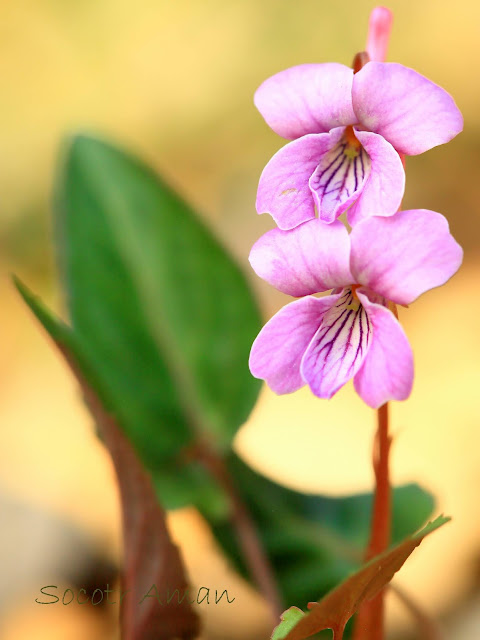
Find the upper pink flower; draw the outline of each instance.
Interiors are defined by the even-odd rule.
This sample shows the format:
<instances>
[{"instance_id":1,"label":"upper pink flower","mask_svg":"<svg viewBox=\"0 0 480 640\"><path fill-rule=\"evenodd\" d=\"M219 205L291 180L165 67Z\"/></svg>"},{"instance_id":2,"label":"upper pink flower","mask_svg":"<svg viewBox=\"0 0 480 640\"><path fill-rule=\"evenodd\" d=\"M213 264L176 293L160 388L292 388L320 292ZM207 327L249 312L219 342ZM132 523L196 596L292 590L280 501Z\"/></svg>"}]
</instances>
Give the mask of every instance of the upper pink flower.
<instances>
[{"instance_id":1,"label":"upper pink flower","mask_svg":"<svg viewBox=\"0 0 480 640\"><path fill-rule=\"evenodd\" d=\"M277 394L290 393L307 384L317 397L330 398L353 376L356 391L370 407L376 408L388 401L406 399L411 391L413 379L413 356L407 339L394 313L396 304L408 305L424 292L446 282L458 269L462 260L462 250L450 234L447 221L441 214L426 210L400 211L392 217L371 217L360 222L349 235L344 225L339 220L327 225L317 218L288 231L273 229L262 236L252 248L249 260L257 274L282 292L297 297L306 296L285 306L263 328L252 346L249 365L253 376L264 379ZM334 289L331 295L319 298L310 295Z\"/></svg>"},{"instance_id":2,"label":"upper pink flower","mask_svg":"<svg viewBox=\"0 0 480 640\"><path fill-rule=\"evenodd\" d=\"M463 119L451 96L441 88L415 71L397 63L369 62L357 73L342 64L333 63L300 65L278 73L265 81L255 93L255 104L270 127L279 135L293 141L281 149L266 166L260 179L256 204L258 213L269 212L281 229L290 229L315 217L315 207L321 220L330 223L346 210L351 226L370 215L391 216L399 209L404 190L405 174L399 154L415 155L449 141L463 129Z\"/></svg>"}]
</instances>

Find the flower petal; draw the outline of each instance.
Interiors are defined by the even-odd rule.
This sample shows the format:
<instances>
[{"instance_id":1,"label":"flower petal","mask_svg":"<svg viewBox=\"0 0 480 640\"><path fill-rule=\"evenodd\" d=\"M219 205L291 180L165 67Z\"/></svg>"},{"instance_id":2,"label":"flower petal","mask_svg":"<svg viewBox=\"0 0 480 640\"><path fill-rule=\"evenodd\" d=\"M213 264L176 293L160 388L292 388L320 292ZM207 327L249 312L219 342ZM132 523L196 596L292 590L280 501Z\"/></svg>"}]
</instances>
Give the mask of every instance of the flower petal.
<instances>
[{"instance_id":1,"label":"flower petal","mask_svg":"<svg viewBox=\"0 0 480 640\"><path fill-rule=\"evenodd\" d=\"M349 224L353 226L365 218L373 215L390 216L396 213L400 207L404 192L405 184L405 172L399 155L392 145L381 136L374 133L362 131L355 131L355 135L361 143L371 163L370 171L359 196L348 211L347 216Z\"/></svg>"},{"instance_id":2,"label":"flower petal","mask_svg":"<svg viewBox=\"0 0 480 640\"><path fill-rule=\"evenodd\" d=\"M342 214L359 196L370 172L370 159L366 152L361 145L353 145L343 136L336 144L331 146L318 160L318 164L309 181L310 188L314 196L319 214L319 218L325 222L330 223ZM337 138L337 131L343 131L343 129L336 129L331 132L332 140L334 133Z\"/></svg>"},{"instance_id":3,"label":"flower petal","mask_svg":"<svg viewBox=\"0 0 480 640\"><path fill-rule=\"evenodd\" d=\"M371 302L362 290L358 289L357 294L365 309L372 327L372 338L368 353L361 367L354 377L355 390L369 406L375 409L390 400L405 400L410 395L413 383L413 354L407 338L399 322L389 310L383 306Z\"/></svg>"},{"instance_id":4,"label":"flower petal","mask_svg":"<svg viewBox=\"0 0 480 640\"><path fill-rule=\"evenodd\" d=\"M458 134L463 128L463 118L452 97L443 89L415 71L396 63L369 62L354 77L352 94L354 109L359 121L369 130L384 136L399 152L409 155L419 154L440 144L446 143Z\"/></svg>"},{"instance_id":5,"label":"flower petal","mask_svg":"<svg viewBox=\"0 0 480 640\"><path fill-rule=\"evenodd\" d=\"M354 299L351 288L347 288L342 293L338 301L325 315L319 329L307 349L301 363L300 370L303 377L315 395L322 398L331 398L348 380L354 376L361 366L368 352L372 332L366 312L358 301Z\"/></svg>"},{"instance_id":6,"label":"flower petal","mask_svg":"<svg viewBox=\"0 0 480 640\"><path fill-rule=\"evenodd\" d=\"M319 327L323 316L337 300L340 294L319 298L309 296L295 301L282 308L262 329L253 344L250 355L249 364L252 375L257 378L264 379L272 390L278 394L290 393L304 386L305 382L300 373L300 363L306 349Z\"/></svg>"},{"instance_id":7,"label":"flower petal","mask_svg":"<svg viewBox=\"0 0 480 640\"><path fill-rule=\"evenodd\" d=\"M462 261L463 251L450 233L447 220L441 214L427 210L407 210L399 212L391 217L372 217L364 220L354 227L350 235L352 245L351 252L351 270L356 282L366 285L377 293L399 304L409 304L425 291L443 284L458 270Z\"/></svg>"},{"instance_id":8,"label":"flower petal","mask_svg":"<svg viewBox=\"0 0 480 640\"><path fill-rule=\"evenodd\" d=\"M309 133L324 133L335 127L356 123L357 119L353 111L351 94L352 90L353 70L341 64L335 63L326 63L322 64L304 64L284 70L267 79L255 92L254 103L270 127L279 135L288 139L294 139Z\"/></svg>"},{"instance_id":9,"label":"flower petal","mask_svg":"<svg viewBox=\"0 0 480 640\"><path fill-rule=\"evenodd\" d=\"M249 259L254 271L262 278L284 293L297 297L328 290L351 283L352 277L349 267L350 242L347 230L341 222L337 221L328 226L317 218L288 231L277 229L270 230L257 241L252 248Z\"/></svg>"},{"instance_id":10,"label":"flower petal","mask_svg":"<svg viewBox=\"0 0 480 640\"><path fill-rule=\"evenodd\" d=\"M261 175L257 195L256 206L258 213L269 213L281 229L291 229L306 221L315 217L315 201L309 186L309 180L316 168L322 156L335 146L342 136L344 128L337 128L332 133L314 134L307 135L291 142L277 152L266 166Z\"/></svg>"}]
</instances>

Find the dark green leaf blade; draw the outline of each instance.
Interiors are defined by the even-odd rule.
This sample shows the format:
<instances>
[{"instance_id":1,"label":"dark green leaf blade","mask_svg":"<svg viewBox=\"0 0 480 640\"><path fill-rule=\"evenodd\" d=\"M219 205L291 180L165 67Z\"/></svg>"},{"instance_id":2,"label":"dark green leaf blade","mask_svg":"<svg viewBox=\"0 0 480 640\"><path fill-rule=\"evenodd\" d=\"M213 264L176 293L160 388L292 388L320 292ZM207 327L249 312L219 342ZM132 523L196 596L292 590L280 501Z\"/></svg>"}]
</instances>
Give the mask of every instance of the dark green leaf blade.
<instances>
[{"instance_id":1,"label":"dark green leaf blade","mask_svg":"<svg viewBox=\"0 0 480 640\"><path fill-rule=\"evenodd\" d=\"M97 139L79 136L71 143L57 189L56 223L57 247L73 330L80 336L98 375L107 387L127 433L149 468L157 468L177 457L195 435L211 434L217 447L227 448L238 427L245 421L256 399L261 384L250 375L247 362L250 346L260 326L259 312L243 274L227 253L185 203L144 165L127 154Z\"/></svg>"},{"instance_id":2,"label":"dark green leaf blade","mask_svg":"<svg viewBox=\"0 0 480 640\"><path fill-rule=\"evenodd\" d=\"M293 602L303 607L311 600L325 594L361 564L363 557L363 550L369 535L372 494L362 494L341 498L332 498L298 492L280 485L253 470L232 452L226 460L229 471L241 496L254 519L261 540L276 574L284 602ZM430 517L434 508L433 497L417 485L411 484L395 488L393 495L393 543L398 542L419 529ZM243 575L247 577L247 571L240 554L233 529L227 519L212 519L205 513L222 548Z\"/></svg>"}]
</instances>

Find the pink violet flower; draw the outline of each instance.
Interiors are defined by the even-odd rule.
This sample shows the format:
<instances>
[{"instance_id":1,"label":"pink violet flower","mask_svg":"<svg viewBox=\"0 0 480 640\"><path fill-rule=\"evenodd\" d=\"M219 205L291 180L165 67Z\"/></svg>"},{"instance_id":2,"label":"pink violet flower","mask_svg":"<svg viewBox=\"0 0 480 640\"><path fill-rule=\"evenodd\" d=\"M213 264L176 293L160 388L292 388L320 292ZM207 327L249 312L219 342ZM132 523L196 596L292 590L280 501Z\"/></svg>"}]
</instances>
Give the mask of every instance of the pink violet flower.
<instances>
[{"instance_id":1,"label":"pink violet flower","mask_svg":"<svg viewBox=\"0 0 480 640\"><path fill-rule=\"evenodd\" d=\"M398 210L403 196L405 181L404 169L399 154L416 155L449 141L463 129L463 119L451 96L443 89L415 71L400 64L371 61L357 72L341 64L333 63L299 65L280 72L266 80L255 93L255 104L269 126L279 135L292 141L277 152L263 170L259 183L256 205L258 213L270 213L280 229L290 229L317 216L329 224L346 211L349 224L353 226L369 215L391 216ZM370 47L377 56L385 55L387 36L382 42L381 36L389 27L380 11L374 22L379 22L377 34L371 26Z\"/></svg>"},{"instance_id":2,"label":"pink violet flower","mask_svg":"<svg viewBox=\"0 0 480 640\"><path fill-rule=\"evenodd\" d=\"M350 233L340 221L327 224L318 219L308 221L289 231L274 229L262 236L253 247L250 256L251 265L258 275L284 293L302 298L286 305L264 326L252 346L249 365L253 375L266 381L276 394L290 393L308 384L313 393L320 398L330 398L352 377L356 391L370 407L377 408L389 400L404 400L409 396L413 382L413 355L405 334L396 317L396 305L408 305L424 292L445 283L460 268L463 252L450 233L447 220L440 214L429 210L400 211L394 217L369 217L357 224ZM332 293L321 298L311 295L331 289Z\"/></svg>"}]
</instances>

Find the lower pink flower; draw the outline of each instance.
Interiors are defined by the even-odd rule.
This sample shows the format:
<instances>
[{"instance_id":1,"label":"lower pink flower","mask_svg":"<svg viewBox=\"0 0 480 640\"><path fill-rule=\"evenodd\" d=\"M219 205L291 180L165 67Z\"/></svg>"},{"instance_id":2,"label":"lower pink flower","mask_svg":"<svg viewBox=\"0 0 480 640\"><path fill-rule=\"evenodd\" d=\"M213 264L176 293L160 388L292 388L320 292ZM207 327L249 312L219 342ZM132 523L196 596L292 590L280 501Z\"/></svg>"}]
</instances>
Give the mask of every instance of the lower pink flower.
<instances>
[{"instance_id":1,"label":"lower pink flower","mask_svg":"<svg viewBox=\"0 0 480 640\"><path fill-rule=\"evenodd\" d=\"M342 222L325 223L318 219L311 220L289 231L274 229L262 236L252 249L249 260L257 274L282 292L296 297L305 296L285 306L263 328L252 346L249 365L253 375L266 381L272 390L279 394L290 393L308 384L314 394L322 398L330 398L352 377L356 391L370 407L376 408L390 400L404 400L410 395L413 381L413 355L405 334L395 315L396 304L408 305L427 290L443 284L457 271L462 261L463 251L450 234L447 221L441 214L426 210L400 211L392 217L370 217L357 224L349 235ZM319 298L311 295L333 289L332 294Z\"/></svg>"}]
</instances>

